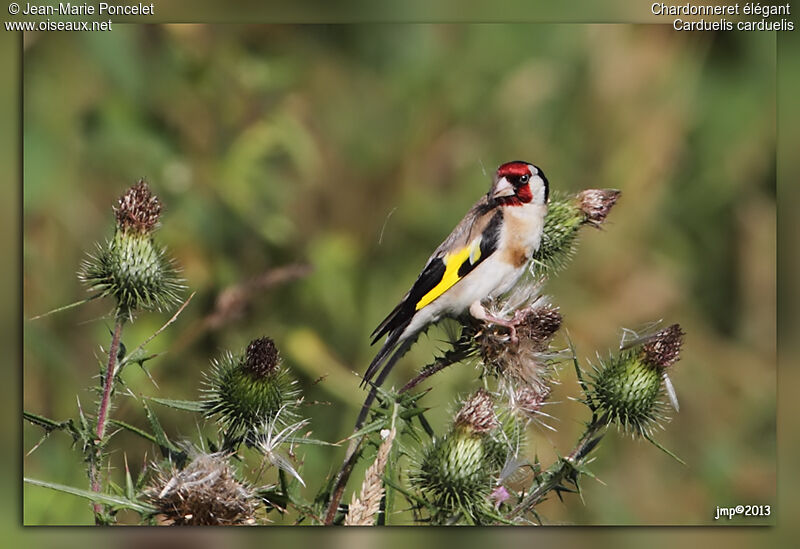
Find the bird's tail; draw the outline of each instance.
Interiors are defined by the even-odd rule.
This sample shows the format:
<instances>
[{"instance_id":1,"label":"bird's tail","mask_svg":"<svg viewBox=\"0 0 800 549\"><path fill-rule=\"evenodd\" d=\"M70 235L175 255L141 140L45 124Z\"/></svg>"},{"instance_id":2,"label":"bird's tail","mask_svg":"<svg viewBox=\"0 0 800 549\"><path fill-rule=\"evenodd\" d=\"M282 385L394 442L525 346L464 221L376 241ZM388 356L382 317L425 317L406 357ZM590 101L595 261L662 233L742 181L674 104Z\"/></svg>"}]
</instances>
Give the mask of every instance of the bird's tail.
<instances>
[{"instance_id":1,"label":"bird's tail","mask_svg":"<svg viewBox=\"0 0 800 549\"><path fill-rule=\"evenodd\" d=\"M405 354L414 342L416 338L410 337L400 340L399 335L395 338L390 337L370 365L364 377L362 385L369 383L371 387L370 391L362 406L355 427L356 431L362 427L370 407L376 396L378 388L382 385L395 363ZM394 352L384 365L376 379L372 383L370 380L377 370L380 368L381 364L392 351Z\"/></svg>"},{"instance_id":2,"label":"bird's tail","mask_svg":"<svg viewBox=\"0 0 800 549\"><path fill-rule=\"evenodd\" d=\"M406 326L402 326L389 333L384 344L373 359L365 372L360 386L363 387L369 383L383 363L396 347L402 343L401 337Z\"/></svg>"},{"instance_id":3,"label":"bird's tail","mask_svg":"<svg viewBox=\"0 0 800 549\"><path fill-rule=\"evenodd\" d=\"M416 339L416 336L407 335L400 339L408 325L408 321L389 334L386 341L368 367L363 378L362 385L370 384L370 390L363 404L353 431L358 432L362 427L379 388L396 362L404 355ZM338 474L334 483L328 508L325 523L331 524L335 516L342 493L351 473L357 451L364 438L363 434L361 437L351 438L344 462ZM374 382L370 380L380 368L381 370Z\"/></svg>"}]
</instances>

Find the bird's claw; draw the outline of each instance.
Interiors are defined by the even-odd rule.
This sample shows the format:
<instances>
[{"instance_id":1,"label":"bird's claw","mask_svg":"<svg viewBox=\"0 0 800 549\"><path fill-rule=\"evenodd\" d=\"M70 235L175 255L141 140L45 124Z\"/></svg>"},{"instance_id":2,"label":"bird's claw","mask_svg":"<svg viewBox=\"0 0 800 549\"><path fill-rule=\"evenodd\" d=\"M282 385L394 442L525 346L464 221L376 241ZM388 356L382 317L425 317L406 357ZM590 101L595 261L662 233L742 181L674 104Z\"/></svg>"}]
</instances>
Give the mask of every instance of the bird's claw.
<instances>
[{"instance_id":1,"label":"bird's claw","mask_svg":"<svg viewBox=\"0 0 800 549\"><path fill-rule=\"evenodd\" d=\"M509 339L512 344L517 344L519 340L517 334L516 326L518 325L519 321L516 314L515 317L510 320L495 318L490 319L489 321L497 325L501 326L505 328L509 331Z\"/></svg>"},{"instance_id":2,"label":"bird's claw","mask_svg":"<svg viewBox=\"0 0 800 549\"><path fill-rule=\"evenodd\" d=\"M519 341L516 331L516 328L514 324L511 324L506 327L509 329L509 333L510 341L513 344L517 344Z\"/></svg>"},{"instance_id":3,"label":"bird's claw","mask_svg":"<svg viewBox=\"0 0 800 549\"><path fill-rule=\"evenodd\" d=\"M527 310L519 309L517 309L514 314L513 319L512 317L511 323L515 326L519 325L525 318L526 314L527 314Z\"/></svg>"},{"instance_id":4,"label":"bird's claw","mask_svg":"<svg viewBox=\"0 0 800 549\"><path fill-rule=\"evenodd\" d=\"M486 323L504 327L509 330L509 339L512 344L516 344L519 340L517 334L516 327L524 318L524 313L520 311L516 311L512 319L508 320L490 314L482 307L478 305L478 306L473 305L470 311L474 318Z\"/></svg>"}]
</instances>

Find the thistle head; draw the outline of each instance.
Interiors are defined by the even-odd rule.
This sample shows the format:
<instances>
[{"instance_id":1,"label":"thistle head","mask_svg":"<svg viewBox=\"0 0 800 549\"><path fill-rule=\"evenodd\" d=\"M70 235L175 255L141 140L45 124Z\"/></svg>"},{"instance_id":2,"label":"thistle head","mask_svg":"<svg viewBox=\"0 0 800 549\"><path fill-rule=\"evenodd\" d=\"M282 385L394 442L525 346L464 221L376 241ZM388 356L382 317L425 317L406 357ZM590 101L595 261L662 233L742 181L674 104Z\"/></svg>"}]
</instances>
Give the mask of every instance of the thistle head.
<instances>
[{"instance_id":1,"label":"thistle head","mask_svg":"<svg viewBox=\"0 0 800 549\"><path fill-rule=\"evenodd\" d=\"M113 209L116 220L114 236L83 263L79 277L97 297L111 296L116 300L118 314L130 317L138 310L161 310L177 302L179 293L183 287L178 277L172 261L163 249L156 244L152 234L158 223L162 205L144 181L140 181L125 192Z\"/></svg>"},{"instance_id":2,"label":"thistle head","mask_svg":"<svg viewBox=\"0 0 800 549\"><path fill-rule=\"evenodd\" d=\"M146 234L151 233L157 226L162 207L158 197L151 192L145 180L140 180L131 187L119 198L117 206L113 208L115 215L118 229L122 231L131 231Z\"/></svg>"},{"instance_id":3,"label":"thistle head","mask_svg":"<svg viewBox=\"0 0 800 549\"><path fill-rule=\"evenodd\" d=\"M581 192L577 195L578 208L584 214L584 222L597 226L603 223L608 215L611 209L616 203L621 193L620 191L613 189L588 189Z\"/></svg>"},{"instance_id":4,"label":"thistle head","mask_svg":"<svg viewBox=\"0 0 800 549\"><path fill-rule=\"evenodd\" d=\"M538 420L542 417L541 410L550 396L551 390L550 386L535 387L526 385L515 387L510 387L508 391L509 409L516 417L525 421L534 420Z\"/></svg>"},{"instance_id":5,"label":"thistle head","mask_svg":"<svg viewBox=\"0 0 800 549\"><path fill-rule=\"evenodd\" d=\"M491 396L485 389L480 389L465 401L454 417L454 424L456 428L463 429L476 434L484 434L489 432L496 428L499 424L494 409L494 404Z\"/></svg>"},{"instance_id":6,"label":"thistle head","mask_svg":"<svg viewBox=\"0 0 800 549\"><path fill-rule=\"evenodd\" d=\"M640 338L623 348L619 353L600 362L591 375L591 387L588 397L599 409L608 416L608 421L616 423L618 427L634 435L649 435L652 430L666 420L666 392L664 380L666 369L670 367L678 360L684 335L679 325L675 324L646 337Z\"/></svg>"},{"instance_id":7,"label":"thistle head","mask_svg":"<svg viewBox=\"0 0 800 549\"><path fill-rule=\"evenodd\" d=\"M262 337L254 340L249 343L246 349L242 368L257 378L262 378L274 373L280 367L280 358L278 350L273 340L267 337Z\"/></svg>"},{"instance_id":8,"label":"thistle head","mask_svg":"<svg viewBox=\"0 0 800 549\"><path fill-rule=\"evenodd\" d=\"M254 514L258 505L258 500L250 486L246 483L238 479L226 456L220 453L198 455L182 469L175 468L172 464L155 466L156 474L150 485L144 492L145 498L157 509L156 518L159 524L170 525L247 525L256 523Z\"/></svg>"},{"instance_id":9,"label":"thistle head","mask_svg":"<svg viewBox=\"0 0 800 549\"><path fill-rule=\"evenodd\" d=\"M680 353L683 343L683 338L685 334L677 323L659 331L645 341L642 346L642 350L646 362L661 368L665 369L670 367L680 359Z\"/></svg>"},{"instance_id":10,"label":"thistle head","mask_svg":"<svg viewBox=\"0 0 800 549\"><path fill-rule=\"evenodd\" d=\"M542 352L547 351L553 338L561 326L563 318L557 307L545 303L536 307L525 309L519 312L519 320L516 327L516 331L519 341L516 345L530 347L532 351Z\"/></svg>"},{"instance_id":11,"label":"thistle head","mask_svg":"<svg viewBox=\"0 0 800 549\"><path fill-rule=\"evenodd\" d=\"M423 455L411 478L411 482L424 498L440 511L432 518L434 522L443 522L462 511L480 523L484 510L491 508L490 494L494 484L494 480L502 464L496 455L496 443L492 435L499 425L491 395L482 389L464 401L455 416L450 431L423 450Z\"/></svg>"},{"instance_id":12,"label":"thistle head","mask_svg":"<svg viewBox=\"0 0 800 549\"><path fill-rule=\"evenodd\" d=\"M288 422L295 418L299 401L299 391L296 387L296 383L283 364L273 340L263 337L251 341L243 355L235 356L228 353L215 363L206 377L204 404L206 415L216 418L227 434L233 437L244 437L252 441L263 425L279 418L283 422Z\"/></svg>"},{"instance_id":13,"label":"thistle head","mask_svg":"<svg viewBox=\"0 0 800 549\"><path fill-rule=\"evenodd\" d=\"M473 338L482 362L488 371L515 385L521 383L541 390L548 385L554 371L553 362L553 354L549 352L551 343L561 325L562 317L557 308L545 303L538 303L515 312L516 341L511 340L506 329L499 326L486 326L475 332Z\"/></svg>"},{"instance_id":14,"label":"thistle head","mask_svg":"<svg viewBox=\"0 0 800 549\"><path fill-rule=\"evenodd\" d=\"M574 196L556 195L551 199L545 221L540 246L534 254L535 265L542 269L547 273L556 272L565 267L575 252L580 228L586 224L598 227L604 222L620 195L620 191L611 189L587 189Z\"/></svg>"}]
</instances>

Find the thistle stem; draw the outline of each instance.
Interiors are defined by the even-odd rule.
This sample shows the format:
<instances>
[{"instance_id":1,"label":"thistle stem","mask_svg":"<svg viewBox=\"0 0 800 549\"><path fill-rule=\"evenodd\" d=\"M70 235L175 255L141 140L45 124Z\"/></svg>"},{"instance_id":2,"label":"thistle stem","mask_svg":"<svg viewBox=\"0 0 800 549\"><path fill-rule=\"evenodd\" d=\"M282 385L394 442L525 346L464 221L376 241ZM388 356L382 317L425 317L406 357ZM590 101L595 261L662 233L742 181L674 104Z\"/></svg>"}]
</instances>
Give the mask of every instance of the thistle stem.
<instances>
[{"instance_id":1,"label":"thistle stem","mask_svg":"<svg viewBox=\"0 0 800 549\"><path fill-rule=\"evenodd\" d=\"M105 433L105 429L114 377L121 336L123 321L122 315L117 315L111 343L109 350L109 355L104 383L103 395L100 404L97 420L97 440L102 441Z\"/></svg>"},{"instance_id":2,"label":"thistle stem","mask_svg":"<svg viewBox=\"0 0 800 549\"><path fill-rule=\"evenodd\" d=\"M532 491L508 514L507 518L512 519L530 510L543 500L549 492L561 485L565 478L576 470L576 468L583 464L587 456L595 447L605 433L602 433L607 425L607 415L594 420L588 424L585 431L569 455L560 459L548 468L542 475L537 487Z\"/></svg>"},{"instance_id":3,"label":"thistle stem","mask_svg":"<svg viewBox=\"0 0 800 549\"><path fill-rule=\"evenodd\" d=\"M90 460L90 474L91 490L99 494L102 489L99 470L102 457L102 449L112 390L124 318L123 314L117 314L109 352L102 396L99 406L97 418L95 449L94 454ZM93 503L96 525L101 523L100 515L103 510L103 504Z\"/></svg>"},{"instance_id":4,"label":"thistle stem","mask_svg":"<svg viewBox=\"0 0 800 549\"><path fill-rule=\"evenodd\" d=\"M453 344L453 348L444 353L442 356L436 357L434 361L423 367L419 374L406 383L400 390L398 394L402 394L415 387L424 380L449 366L462 361L469 357L472 353L468 341L462 337Z\"/></svg>"},{"instance_id":5,"label":"thistle stem","mask_svg":"<svg viewBox=\"0 0 800 549\"><path fill-rule=\"evenodd\" d=\"M350 440L345 459L335 479L328 506L324 519L324 525L332 525L335 518L338 508L340 502L354 465L360 455L358 451L365 438L365 434Z\"/></svg>"}]
</instances>

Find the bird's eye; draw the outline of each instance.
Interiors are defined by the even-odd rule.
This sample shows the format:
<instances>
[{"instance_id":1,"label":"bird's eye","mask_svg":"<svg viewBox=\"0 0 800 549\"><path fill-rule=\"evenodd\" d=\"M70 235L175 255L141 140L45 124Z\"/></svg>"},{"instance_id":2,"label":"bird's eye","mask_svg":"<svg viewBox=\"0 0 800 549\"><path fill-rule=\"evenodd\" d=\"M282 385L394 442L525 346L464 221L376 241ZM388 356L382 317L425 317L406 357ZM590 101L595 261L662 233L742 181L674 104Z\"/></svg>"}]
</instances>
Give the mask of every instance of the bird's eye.
<instances>
[{"instance_id":1,"label":"bird's eye","mask_svg":"<svg viewBox=\"0 0 800 549\"><path fill-rule=\"evenodd\" d=\"M521 184L526 184L528 181L529 180L529 176L527 175L522 175L519 179L519 180Z\"/></svg>"}]
</instances>

